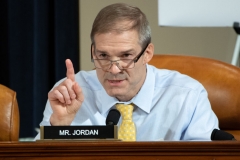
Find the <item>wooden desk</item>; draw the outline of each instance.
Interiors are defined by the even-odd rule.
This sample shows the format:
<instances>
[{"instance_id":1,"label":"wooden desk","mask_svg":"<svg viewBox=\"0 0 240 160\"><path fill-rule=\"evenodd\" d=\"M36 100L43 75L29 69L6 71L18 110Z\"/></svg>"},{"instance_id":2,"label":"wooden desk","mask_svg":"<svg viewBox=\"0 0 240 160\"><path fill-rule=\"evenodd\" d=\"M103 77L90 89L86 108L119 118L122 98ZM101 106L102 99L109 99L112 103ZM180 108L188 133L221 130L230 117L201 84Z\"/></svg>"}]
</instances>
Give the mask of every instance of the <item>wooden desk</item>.
<instances>
[{"instance_id":1,"label":"wooden desk","mask_svg":"<svg viewBox=\"0 0 240 160\"><path fill-rule=\"evenodd\" d=\"M120 159L118 160L129 159L133 160L136 159L149 160L156 159L163 159L174 160L178 159L191 160L200 160L204 159L219 160L240 160L240 141L229 141L207 142L198 142L194 141L188 142L132 142L108 141L94 141L90 142L82 141L71 141L59 142L48 141L44 142L0 142L0 159L22 159L27 160L31 159L36 160L42 159L57 160L61 160L65 159L69 160L90 159L98 159L102 160L111 159Z\"/></svg>"}]
</instances>

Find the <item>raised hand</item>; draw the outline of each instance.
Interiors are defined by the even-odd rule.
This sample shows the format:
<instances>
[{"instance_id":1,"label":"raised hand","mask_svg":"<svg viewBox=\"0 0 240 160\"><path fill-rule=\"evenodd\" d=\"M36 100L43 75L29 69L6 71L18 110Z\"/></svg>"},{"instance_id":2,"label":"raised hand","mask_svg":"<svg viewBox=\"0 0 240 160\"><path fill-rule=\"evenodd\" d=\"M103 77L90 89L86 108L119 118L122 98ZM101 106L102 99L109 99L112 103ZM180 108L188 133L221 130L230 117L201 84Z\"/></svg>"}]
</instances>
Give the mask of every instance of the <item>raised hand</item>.
<instances>
[{"instance_id":1,"label":"raised hand","mask_svg":"<svg viewBox=\"0 0 240 160\"><path fill-rule=\"evenodd\" d=\"M50 121L51 125L70 125L74 118L77 112L82 104L84 97L81 89L77 82L75 82L75 74L73 66L71 60L67 59L66 62L67 74L66 72L67 79L65 80L48 93L48 98L53 111L52 116L51 114Z\"/></svg>"}]
</instances>

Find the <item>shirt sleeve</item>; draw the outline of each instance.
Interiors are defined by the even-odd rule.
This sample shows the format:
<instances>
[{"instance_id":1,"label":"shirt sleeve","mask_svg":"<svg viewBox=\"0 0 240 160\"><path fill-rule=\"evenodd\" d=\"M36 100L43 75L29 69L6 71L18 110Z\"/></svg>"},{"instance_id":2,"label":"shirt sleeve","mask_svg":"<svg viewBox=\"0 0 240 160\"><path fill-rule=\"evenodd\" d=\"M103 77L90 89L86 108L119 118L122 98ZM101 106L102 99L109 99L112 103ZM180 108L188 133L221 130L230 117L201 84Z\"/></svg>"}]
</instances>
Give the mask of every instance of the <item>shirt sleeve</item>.
<instances>
[{"instance_id":1,"label":"shirt sleeve","mask_svg":"<svg viewBox=\"0 0 240 160\"><path fill-rule=\"evenodd\" d=\"M41 123L40 122L40 126L48 126L52 125L50 123L50 116L51 116L53 112L51 107L50 104L49 100L47 100L47 101L44 112L43 113L43 119ZM65 78L61 80L56 83L53 88L60 84ZM38 134L35 138L35 140L40 139L40 133L38 133Z\"/></svg>"},{"instance_id":2,"label":"shirt sleeve","mask_svg":"<svg viewBox=\"0 0 240 160\"><path fill-rule=\"evenodd\" d=\"M190 122L188 126L182 135L181 140L211 140L211 134L214 129L219 129L218 119L211 107L208 97L207 91L204 89L202 89L198 97L197 102L194 109L192 113L189 113L190 118Z\"/></svg>"},{"instance_id":3,"label":"shirt sleeve","mask_svg":"<svg viewBox=\"0 0 240 160\"><path fill-rule=\"evenodd\" d=\"M42 122L41 121L40 126L50 126L51 125L50 122L50 117L52 113L52 110L49 102L48 100L43 114L44 116ZM40 139L40 133L38 133L34 140L36 140Z\"/></svg>"}]
</instances>

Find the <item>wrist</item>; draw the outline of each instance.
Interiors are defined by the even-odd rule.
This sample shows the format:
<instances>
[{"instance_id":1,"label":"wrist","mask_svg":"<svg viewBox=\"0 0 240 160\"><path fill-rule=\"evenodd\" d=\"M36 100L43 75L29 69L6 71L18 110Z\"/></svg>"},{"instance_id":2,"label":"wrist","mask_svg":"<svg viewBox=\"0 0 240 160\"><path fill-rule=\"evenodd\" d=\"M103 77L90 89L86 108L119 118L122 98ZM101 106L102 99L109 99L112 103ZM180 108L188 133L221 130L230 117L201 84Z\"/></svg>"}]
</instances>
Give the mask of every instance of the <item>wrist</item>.
<instances>
[{"instance_id":1,"label":"wrist","mask_svg":"<svg viewBox=\"0 0 240 160\"><path fill-rule=\"evenodd\" d=\"M70 115L62 117L58 116L53 113L50 118L50 124L53 126L67 126L71 125L72 122L74 118L74 116L68 116Z\"/></svg>"}]
</instances>

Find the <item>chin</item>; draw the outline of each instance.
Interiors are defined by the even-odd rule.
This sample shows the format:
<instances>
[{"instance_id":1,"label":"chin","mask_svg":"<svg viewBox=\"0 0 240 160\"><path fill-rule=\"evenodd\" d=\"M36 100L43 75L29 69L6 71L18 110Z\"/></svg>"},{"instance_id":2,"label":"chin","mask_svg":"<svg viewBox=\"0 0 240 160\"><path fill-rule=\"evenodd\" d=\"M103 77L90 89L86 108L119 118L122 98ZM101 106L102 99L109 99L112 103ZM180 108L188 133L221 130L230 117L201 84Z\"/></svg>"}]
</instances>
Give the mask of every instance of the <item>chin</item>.
<instances>
[{"instance_id":1,"label":"chin","mask_svg":"<svg viewBox=\"0 0 240 160\"><path fill-rule=\"evenodd\" d=\"M112 97L121 97L127 94L125 93L124 93L118 90L107 90L107 94Z\"/></svg>"}]
</instances>

